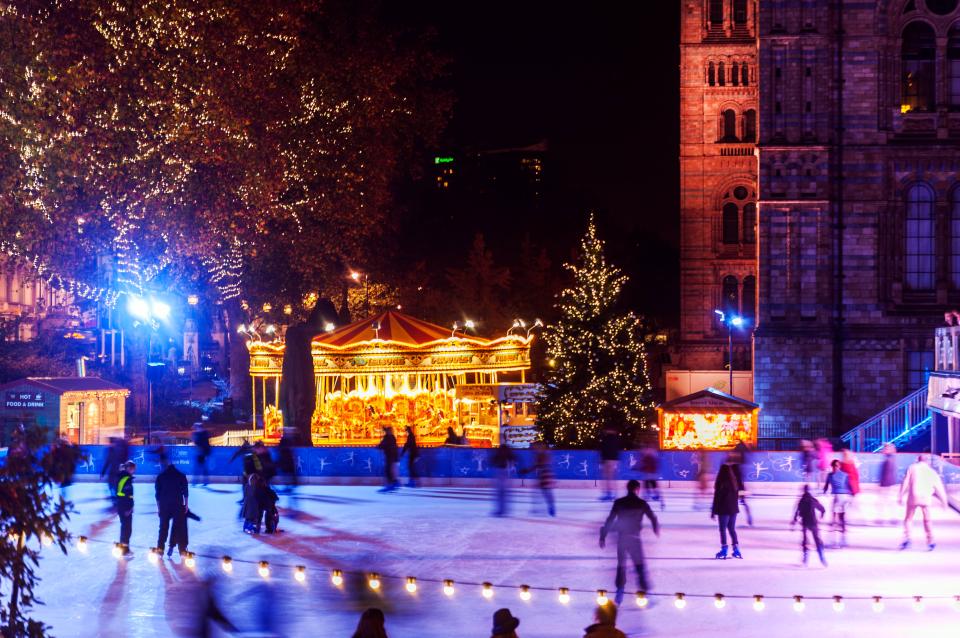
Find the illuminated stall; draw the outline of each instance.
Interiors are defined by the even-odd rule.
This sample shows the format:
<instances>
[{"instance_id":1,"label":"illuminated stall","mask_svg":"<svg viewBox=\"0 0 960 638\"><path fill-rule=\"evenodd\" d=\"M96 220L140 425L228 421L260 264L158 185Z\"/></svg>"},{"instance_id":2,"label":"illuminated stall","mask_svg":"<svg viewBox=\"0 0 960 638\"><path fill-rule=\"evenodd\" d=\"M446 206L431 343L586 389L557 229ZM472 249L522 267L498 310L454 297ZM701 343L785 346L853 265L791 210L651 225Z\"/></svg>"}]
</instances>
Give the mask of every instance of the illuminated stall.
<instances>
[{"instance_id":1,"label":"illuminated stall","mask_svg":"<svg viewBox=\"0 0 960 638\"><path fill-rule=\"evenodd\" d=\"M741 441L752 447L756 447L759 405L712 388L708 388L667 402L657 407L660 438L660 449L665 450L686 450L697 449L718 450L731 449Z\"/></svg>"},{"instance_id":2,"label":"illuminated stall","mask_svg":"<svg viewBox=\"0 0 960 638\"><path fill-rule=\"evenodd\" d=\"M530 336L510 334L494 339L475 337L390 311L330 331L313 339L312 352L317 388L316 408L312 422L313 445L372 445L379 441L385 427L392 426L401 443L404 439L404 427L413 425L420 445L440 445L446 440L449 427L459 434L463 432L458 416L463 398L458 397L456 387L466 384L497 385L511 378L523 382L530 365ZM284 345L282 341L248 343L254 394L254 424L262 414L266 439L277 440L282 432L282 417L278 403ZM467 440L474 446L494 446L500 441L497 424L479 425L467 424Z\"/></svg>"}]
</instances>

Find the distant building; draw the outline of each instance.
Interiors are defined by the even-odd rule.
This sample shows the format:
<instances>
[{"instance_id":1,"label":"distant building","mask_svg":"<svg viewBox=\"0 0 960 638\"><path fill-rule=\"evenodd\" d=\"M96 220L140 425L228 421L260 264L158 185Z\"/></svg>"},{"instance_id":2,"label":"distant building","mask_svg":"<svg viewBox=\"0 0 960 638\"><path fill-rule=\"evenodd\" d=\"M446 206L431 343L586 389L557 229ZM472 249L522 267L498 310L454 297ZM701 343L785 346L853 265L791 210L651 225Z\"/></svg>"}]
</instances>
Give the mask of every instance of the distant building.
<instances>
[{"instance_id":1,"label":"distant building","mask_svg":"<svg viewBox=\"0 0 960 638\"><path fill-rule=\"evenodd\" d=\"M35 339L43 327L74 328L79 325L79 314L76 308L71 305L72 300L67 292L53 288L37 277L33 271L27 267L8 260L0 260L0 340L9 341L23 341Z\"/></svg>"}]
</instances>

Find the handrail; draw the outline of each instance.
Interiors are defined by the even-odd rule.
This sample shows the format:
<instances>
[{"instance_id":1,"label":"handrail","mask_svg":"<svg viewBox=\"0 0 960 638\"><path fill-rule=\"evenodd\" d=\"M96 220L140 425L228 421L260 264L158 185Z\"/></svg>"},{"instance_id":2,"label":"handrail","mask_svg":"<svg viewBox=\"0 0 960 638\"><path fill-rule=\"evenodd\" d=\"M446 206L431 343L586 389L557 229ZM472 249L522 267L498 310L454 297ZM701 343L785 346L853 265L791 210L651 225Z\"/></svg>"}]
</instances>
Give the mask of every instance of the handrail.
<instances>
[{"instance_id":1,"label":"handrail","mask_svg":"<svg viewBox=\"0 0 960 638\"><path fill-rule=\"evenodd\" d=\"M929 425L931 416L927 403L927 387L923 386L912 392L902 399L860 424L841 436L841 440L853 451L859 452L868 451L877 451L887 443L912 438L912 435Z\"/></svg>"}]
</instances>

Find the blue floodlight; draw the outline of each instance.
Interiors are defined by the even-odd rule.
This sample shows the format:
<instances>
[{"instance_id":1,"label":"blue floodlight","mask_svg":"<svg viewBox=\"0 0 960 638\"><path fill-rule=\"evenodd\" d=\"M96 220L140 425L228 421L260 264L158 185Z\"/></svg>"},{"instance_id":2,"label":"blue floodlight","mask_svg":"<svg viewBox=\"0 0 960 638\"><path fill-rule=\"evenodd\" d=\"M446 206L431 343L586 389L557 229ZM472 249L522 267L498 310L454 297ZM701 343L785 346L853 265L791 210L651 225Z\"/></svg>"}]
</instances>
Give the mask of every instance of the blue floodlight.
<instances>
[{"instance_id":1,"label":"blue floodlight","mask_svg":"<svg viewBox=\"0 0 960 638\"><path fill-rule=\"evenodd\" d=\"M735 327L740 327L744 325L745 321L741 316L734 315L730 319L730 323Z\"/></svg>"},{"instance_id":2,"label":"blue floodlight","mask_svg":"<svg viewBox=\"0 0 960 638\"><path fill-rule=\"evenodd\" d=\"M150 310L148 302L140 296L130 296L127 306L127 309L131 316L139 319L146 320L150 317Z\"/></svg>"},{"instance_id":3,"label":"blue floodlight","mask_svg":"<svg viewBox=\"0 0 960 638\"><path fill-rule=\"evenodd\" d=\"M719 316L720 321L723 322L725 318L725 314L723 311L715 309L714 313Z\"/></svg>"},{"instance_id":4,"label":"blue floodlight","mask_svg":"<svg viewBox=\"0 0 960 638\"><path fill-rule=\"evenodd\" d=\"M153 299L152 302L152 315L156 318L164 321L169 319L171 311L171 309L169 305L162 301Z\"/></svg>"}]
</instances>

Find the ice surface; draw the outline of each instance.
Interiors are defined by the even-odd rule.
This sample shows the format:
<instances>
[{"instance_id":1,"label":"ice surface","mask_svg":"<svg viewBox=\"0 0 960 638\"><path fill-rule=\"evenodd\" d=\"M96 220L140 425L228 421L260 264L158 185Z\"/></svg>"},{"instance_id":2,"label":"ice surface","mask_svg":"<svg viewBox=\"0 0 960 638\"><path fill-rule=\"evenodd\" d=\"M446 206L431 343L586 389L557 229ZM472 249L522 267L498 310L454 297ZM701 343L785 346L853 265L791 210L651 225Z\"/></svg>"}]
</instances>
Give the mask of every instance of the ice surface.
<instances>
[{"instance_id":1,"label":"ice surface","mask_svg":"<svg viewBox=\"0 0 960 638\"><path fill-rule=\"evenodd\" d=\"M558 518L544 517L536 491L516 490L511 519L491 518L490 490L475 488L422 488L381 495L372 487L301 487L295 519L290 509L282 508L281 535L245 536L237 519L239 486L223 485L191 489L191 507L204 521L190 524L191 550L199 554L196 573L187 569L176 556L156 566L147 561L147 548L156 543L157 513L152 500L152 484L139 484L132 542L137 557L128 563L110 557L111 543L118 540L119 523L105 511L104 486L84 483L71 488L78 512L70 522L71 531L91 537L88 554L44 550L39 597L47 603L34 611L59 637L122 636L129 638L189 635L200 575L220 574L217 595L224 612L249 635L268 626L262 601L272 602L266 613L280 636L350 637L360 612L370 605L384 608L390 637L489 637L491 613L506 606L523 621L517 632L522 638L579 637L591 620L595 595L573 591L570 605L558 603L556 588L614 590L615 542L602 551L597 546L598 530L609 508L594 489L558 489ZM799 532L788 529L796 486L759 485L751 500L756 527L739 526L744 560L713 560L718 547L717 531L707 512L694 510L690 488L668 489L661 539L644 532L654 592L686 592L688 607L679 612L668 598L654 599L654 607L641 612L629 595L622 608L619 626L630 636L752 636L763 637L947 635L960 621L951 597L960 594L960 518L953 511L935 510L937 551L927 553L920 523L915 526L913 550L899 552L900 527L874 525L873 493L863 494L849 533L850 548L828 551L829 568L800 566ZM792 611L792 600L770 600L770 595L908 596L910 600L889 600L879 615L868 601L847 601L843 613L834 612L832 600L809 600L802 615ZM369 592L359 578L348 573L343 589L330 585L329 569L420 577L416 594L405 592L405 579L385 579L379 594ZM754 612L751 600L728 599L725 609L716 610L712 599L690 597L719 592L728 595L766 595L765 611ZM465 581L494 583L495 594L489 601ZM272 574L267 583L246 560L271 562ZM950 596L950 600L928 600L922 613L913 610L912 596ZM457 580L455 596L443 596L440 583L421 579ZM213 556L232 555L235 569L226 576ZM552 590L534 590L528 602L518 597L521 583ZM293 565L307 565L306 583L293 580ZM530 514L532 499L542 512ZM631 569L628 591L636 588Z\"/></svg>"}]
</instances>

